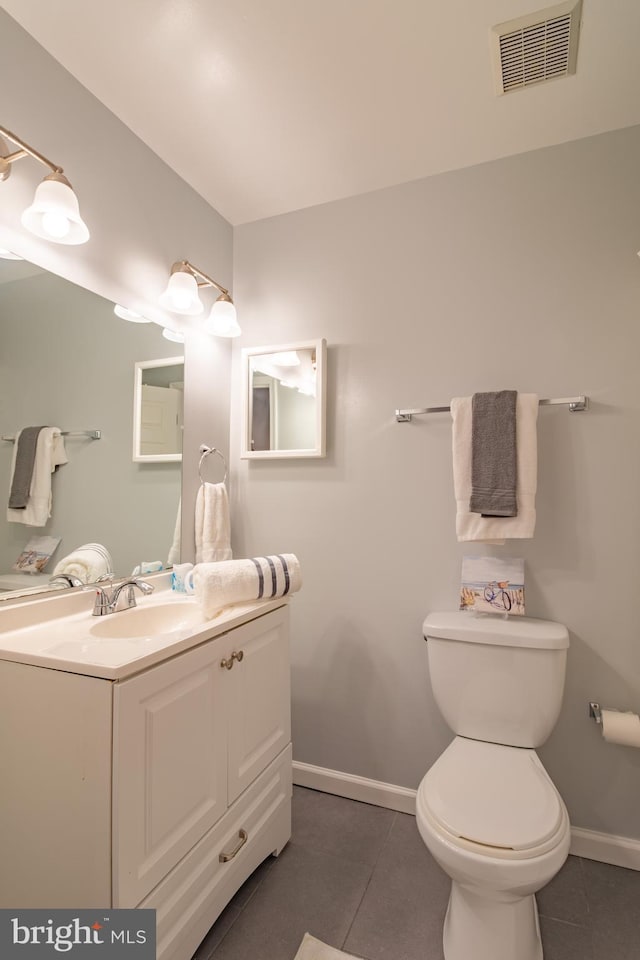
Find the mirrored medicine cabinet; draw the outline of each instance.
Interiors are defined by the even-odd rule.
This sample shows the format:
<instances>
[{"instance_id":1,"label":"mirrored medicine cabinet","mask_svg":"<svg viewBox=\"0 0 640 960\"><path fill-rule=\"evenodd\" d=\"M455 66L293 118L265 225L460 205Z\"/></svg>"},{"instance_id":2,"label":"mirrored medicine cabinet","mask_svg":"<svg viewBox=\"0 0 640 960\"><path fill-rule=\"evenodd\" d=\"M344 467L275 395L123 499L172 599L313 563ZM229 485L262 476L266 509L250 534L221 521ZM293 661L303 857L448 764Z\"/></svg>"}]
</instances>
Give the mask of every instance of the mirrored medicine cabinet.
<instances>
[{"instance_id":1,"label":"mirrored medicine cabinet","mask_svg":"<svg viewBox=\"0 0 640 960\"><path fill-rule=\"evenodd\" d=\"M323 457L326 453L326 342L323 338L308 341L242 349L242 432L241 455L243 459L306 458Z\"/></svg>"}]
</instances>

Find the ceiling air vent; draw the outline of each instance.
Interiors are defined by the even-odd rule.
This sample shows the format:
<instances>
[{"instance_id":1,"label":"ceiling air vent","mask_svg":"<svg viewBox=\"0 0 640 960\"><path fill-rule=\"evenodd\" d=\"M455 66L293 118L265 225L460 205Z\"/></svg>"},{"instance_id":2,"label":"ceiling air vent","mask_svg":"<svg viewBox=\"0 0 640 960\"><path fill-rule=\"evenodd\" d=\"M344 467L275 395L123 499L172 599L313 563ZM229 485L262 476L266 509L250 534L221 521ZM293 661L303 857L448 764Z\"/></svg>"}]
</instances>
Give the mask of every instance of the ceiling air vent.
<instances>
[{"instance_id":1,"label":"ceiling air vent","mask_svg":"<svg viewBox=\"0 0 640 960\"><path fill-rule=\"evenodd\" d=\"M582 0L571 0L518 19L502 23L492 28L492 41L494 68L497 91L499 95L534 84L575 73Z\"/></svg>"}]
</instances>

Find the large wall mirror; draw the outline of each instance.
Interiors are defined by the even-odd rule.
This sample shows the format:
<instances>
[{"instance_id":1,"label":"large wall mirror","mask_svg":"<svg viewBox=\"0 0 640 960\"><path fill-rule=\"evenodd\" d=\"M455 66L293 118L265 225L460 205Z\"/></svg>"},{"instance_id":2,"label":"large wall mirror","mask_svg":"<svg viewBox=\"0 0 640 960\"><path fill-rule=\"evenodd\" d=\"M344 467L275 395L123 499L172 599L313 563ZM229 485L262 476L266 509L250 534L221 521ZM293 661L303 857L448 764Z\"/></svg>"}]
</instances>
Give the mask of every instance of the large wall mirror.
<instances>
[{"instance_id":1,"label":"large wall mirror","mask_svg":"<svg viewBox=\"0 0 640 960\"><path fill-rule=\"evenodd\" d=\"M102 543L112 556L115 576L129 575L140 562L167 561L172 543L181 491L180 451L176 449L161 461L132 462L132 417L135 362L152 357L166 381L177 385L184 380L184 359L179 346L164 339L158 324L132 324L115 316L111 302L25 261L0 260L0 319L2 339L0 358L0 486L5 500L0 509L0 599L15 597L15 591L31 593L34 588L49 590L48 581L56 564L85 543ZM57 468L52 478L52 515L44 527L33 527L6 519L15 434L25 426L44 424L59 427L70 435L63 437L68 462ZM13 570L17 559L33 536L59 538L60 542L43 573L31 574ZM101 439L90 439L92 430L100 431Z\"/></svg>"},{"instance_id":2,"label":"large wall mirror","mask_svg":"<svg viewBox=\"0 0 640 960\"><path fill-rule=\"evenodd\" d=\"M173 357L135 363L134 386L133 440L133 461L138 462L163 462L180 461L182 457L182 439L184 415L184 357Z\"/></svg>"},{"instance_id":3,"label":"large wall mirror","mask_svg":"<svg viewBox=\"0 0 640 960\"><path fill-rule=\"evenodd\" d=\"M318 340L242 349L242 384L243 430L241 458L248 459L322 457L326 454L326 340Z\"/></svg>"}]
</instances>

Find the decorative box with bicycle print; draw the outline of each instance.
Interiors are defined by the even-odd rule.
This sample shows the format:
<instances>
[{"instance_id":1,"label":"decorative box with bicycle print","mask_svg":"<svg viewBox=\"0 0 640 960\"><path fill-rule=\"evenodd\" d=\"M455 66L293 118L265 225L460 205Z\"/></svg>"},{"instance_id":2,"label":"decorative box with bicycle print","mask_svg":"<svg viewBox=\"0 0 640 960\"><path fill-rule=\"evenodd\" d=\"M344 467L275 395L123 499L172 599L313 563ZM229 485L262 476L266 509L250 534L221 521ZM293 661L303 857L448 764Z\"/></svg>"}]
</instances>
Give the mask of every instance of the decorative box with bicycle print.
<instances>
[{"instance_id":1,"label":"decorative box with bicycle print","mask_svg":"<svg viewBox=\"0 0 640 960\"><path fill-rule=\"evenodd\" d=\"M511 558L464 556L462 566L460 608L482 613L497 613L515 615L525 615L524 585L524 558Z\"/></svg>"}]
</instances>

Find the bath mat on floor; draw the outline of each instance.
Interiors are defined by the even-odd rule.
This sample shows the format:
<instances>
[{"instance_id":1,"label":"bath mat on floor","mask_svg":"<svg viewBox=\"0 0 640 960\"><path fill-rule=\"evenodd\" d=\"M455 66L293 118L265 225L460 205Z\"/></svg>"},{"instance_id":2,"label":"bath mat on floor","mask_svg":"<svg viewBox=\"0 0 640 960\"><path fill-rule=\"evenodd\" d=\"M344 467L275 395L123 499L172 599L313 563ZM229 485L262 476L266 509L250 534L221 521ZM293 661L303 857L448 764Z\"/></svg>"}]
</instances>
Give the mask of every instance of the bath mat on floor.
<instances>
[{"instance_id":1,"label":"bath mat on floor","mask_svg":"<svg viewBox=\"0 0 640 960\"><path fill-rule=\"evenodd\" d=\"M294 960L356 960L358 959L324 943L316 939L306 932Z\"/></svg>"}]
</instances>

